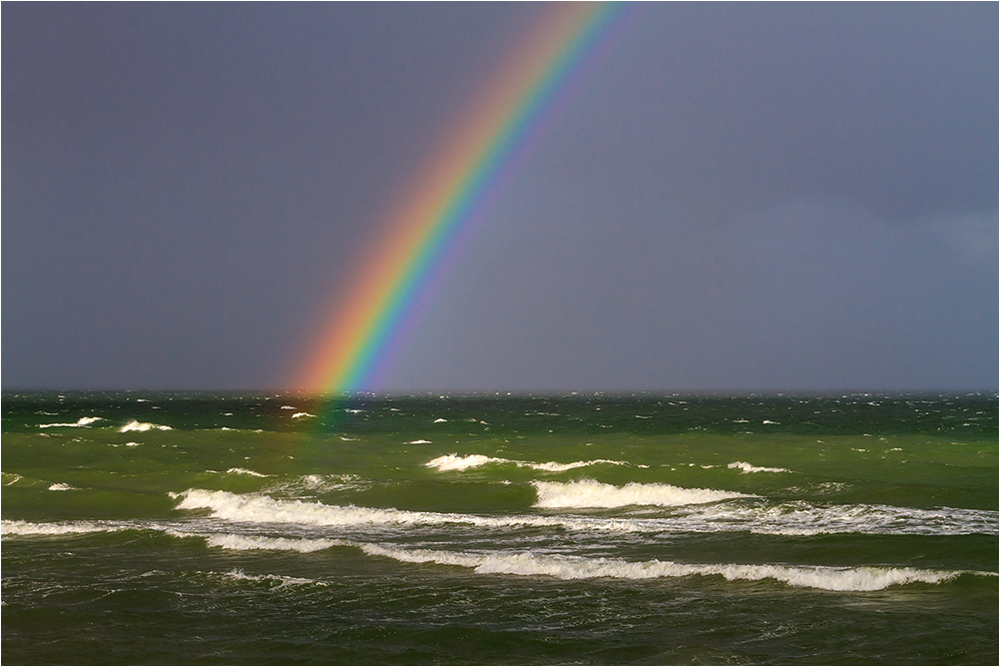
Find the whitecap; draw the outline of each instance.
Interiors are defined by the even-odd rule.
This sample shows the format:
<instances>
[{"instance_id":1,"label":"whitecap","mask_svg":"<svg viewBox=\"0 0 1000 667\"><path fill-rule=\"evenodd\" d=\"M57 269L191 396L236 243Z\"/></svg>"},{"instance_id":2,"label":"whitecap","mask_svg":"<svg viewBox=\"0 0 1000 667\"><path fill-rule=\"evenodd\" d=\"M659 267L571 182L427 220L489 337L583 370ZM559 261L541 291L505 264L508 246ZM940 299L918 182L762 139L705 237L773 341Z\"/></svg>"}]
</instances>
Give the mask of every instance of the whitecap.
<instances>
[{"instance_id":1,"label":"whitecap","mask_svg":"<svg viewBox=\"0 0 1000 667\"><path fill-rule=\"evenodd\" d=\"M356 474L310 474L288 481L269 486L264 491L269 493L277 491L283 494L298 494L306 492L319 493L327 493L333 491L355 490L367 488L371 485Z\"/></svg>"},{"instance_id":2,"label":"whitecap","mask_svg":"<svg viewBox=\"0 0 1000 667\"><path fill-rule=\"evenodd\" d=\"M37 536L75 534L98 532L112 532L127 529L122 526L85 521L77 522L37 523L19 520L3 520L0 524L0 531L4 536L23 535Z\"/></svg>"},{"instance_id":3,"label":"whitecap","mask_svg":"<svg viewBox=\"0 0 1000 667\"><path fill-rule=\"evenodd\" d=\"M183 538L204 538L208 546L237 551L266 550L272 550L295 551L301 553L309 553L344 544L342 540L326 539L292 538L245 535L230 533L193 533L168 529L166 533L174 537Z\"/></svg>"},{"instance_id":4,"label":"whitecap","mask_svg":"<svg viewBox=\"0 0 1000 667\"><path fill-rule=\"evenodd\" d=\"M604 459L577 461L569 463L547 462L541 463L475 454L462 456L452 453L435 458L425 464L426 467L436 468L440 471L460 471L483 466L489 464L511 464L521 467L525 467L548 472L560 472L583 467L602 464L625 466L633 465L626 461L620 461ZM634 467L648 468L648 465L638 464Z\"/></svg>"},{"instance_id":5,"label":"whitecap","mask_svg":"<svg viewBox=\"0 0 1000 667\"><path fill-rule=\"evenodd\" d=\"M230 521L250 523L280 523L309 526L343 527L398 526L436 526L456 524L488 528L499 528L529 526L544 527L557 527L574 530L605 530L619 532L630 532L640 529L640 522L626 520L536 516L483 516L479 515L361 507L352 505L342 506L298 500L278 500L266 495L256 494L236 494L225 491L212 491L200 489L189 489L179 494L170 492L170 497L180 501L175 508L179 510L209 509L213 517Z\"/></svg>"},{"instance_id":6,"label":"whitecap","mask_svg":"<svg viewBox=\"0 0 1000 667\"><path fill-rule=\"evenodd\" d=\"M455 454L447 454L433 459L425 464L426 467L435 468L441 471L465 470L482 466L488 463L500 463L511 462L507 459L477 454L462 456Z\"/></svg>"},{"instance_id":7,"label":"whitecap","mask_svg":"<svg viewBox=\"0 0 1000 667\"><path fill-rule=\"evenodd\" d=\"M268 477L269 475L264 474L248 469L238 467L234 467L225 471L229 474L238 474L251 476L258 477Z\"/></svg>"},{"instance_id":8,"label":"whitecap","mask_svg":"<svg viewBox=\"0 0 1000 667\"><path fill-rule=\"evenodd\" d=\"M307 417L316 417L316 415L306 412L297 412L290 417L294 419L295 419Z\"/></svg>"},{"instance_id":9,"label":"whitecap","mask_svg":"<svg viewBox=\"0 0 1000 667\"><path fill-rule=\"evenodd\" d=\"M452 565L470 568L480 574L510 574L526 576L548 576L566 580L605 578L638 580L695 576L721 576L730 581L755 581L770 579L792 586L837 591L876 591L892 586L919 583L936 584L952 580L964 572L885 567L853 567L797 566L770 564L701 564L654 560L633 562L615 558L586 558L577 556L543 555L526 552L472 553L414 549L410 550L378 545L360 545L361 550L370 555L387 557L401 562ZM976 573L994 577L994 573Z\"/></svg>"},{"instance_id":10,"label":"whitecap","mask_svg":"<svg viewBox=\"0 0 1000 667\"><path fill-rule=\"evenodd\" d=\"M240 581L267 582L276 582L279 587L290 585L326 585L325 582L304 578L270 574L258 575L248 575L242 570L238 569L234 569L223 574L228 578Z\"/></svg>"},{"instance_id":11,"label":"whitecap","mask_svg":"<svg viewBox=\"0 0 1000 667\"><path fill-rule=\"evenodd\" d=\"M126 424L119 428L119 432L127 432L134 431L143 432L151 430L173 430L169 426L151 423L141 422L133 419Z\"/></svg>"},{"instance_id":12,"label":"whitecap","mask_svg":"<svg viewBox=\"0 0 1000 667\"><path fill-rule=\"evenodd\" d=\"M47 489L50 491L66 491L79 490L79 489L68 484L64 483L54 483Z\"/></svg>"},{"instance_id":13,"label":"whitecap","mask_svg":"<svg viewBox=\"0 0 1000 667\"><path fill-rule=\"evenodd\" d=\"M88 426L98 421L102 421L103 417L82 417L76 421L78 422L70 423L58 423L42 424L38 428L72 427L83 427Z\"/></svg>"},{"instance_id":14,"label":"whitecap","mask_svg":"<svg viewBox=\"0 0 1000 667\"><path fill-rule=\"evenodd\" d=\"M608 508L638 505L672 506L715 502L734 498L749 497L745 494L729 491L698 488L684 488L666 484L645 484L632 482L620 487L591 480L582 480L565 483L536 481L532 482L537 492L537 500L534 506L542 508Z\"/></svg>"},{"instance_id":15,"label":"whitecap","mask_svg":"<svg viewBox=\"0 0 1000 667\"><path fill-rule=\"evenodd\" d=\"M618 487L599 484L591 498L582 493L570 497L552 498L560 502L573 501L571 508L604 507L612 500L621 502L639 495L641 501L672 501L673 505L661 509L666 515L650 518L565 515L502 515L498 516L330 505L314 501L276 499L264 494L235 494L230 492L193 489L168 495L179 502L176 510L208 509L214 518L238 522L357 528L462 525L494 529L514 527L556 527L574 531L630 533L639 532L661 534L739 532L785 535L841 534L846 533L914 535L997 534L997 511L950 508L923 509L864 505L818 506L803 502L773 504L756 497L737 498L734 502L717 503L696 494L706 489L681 489L667 485L636 485L640 487L668 487L659 489L623 489L619 497L611 496Z\"/></svg>"},{"instance_id":16,"label":"whitecap","mask_svg":"<svg viewBox=\"0 0 1000 667\"><path fill-rule=\"evenodd\" d=\"M727 467L731 469L740 469L743 474L751 473L766 472L770 473L791 472L791 471L785 468L763 467L756 466L744 461L730 462Z\"/></svg>"}]
</instances>

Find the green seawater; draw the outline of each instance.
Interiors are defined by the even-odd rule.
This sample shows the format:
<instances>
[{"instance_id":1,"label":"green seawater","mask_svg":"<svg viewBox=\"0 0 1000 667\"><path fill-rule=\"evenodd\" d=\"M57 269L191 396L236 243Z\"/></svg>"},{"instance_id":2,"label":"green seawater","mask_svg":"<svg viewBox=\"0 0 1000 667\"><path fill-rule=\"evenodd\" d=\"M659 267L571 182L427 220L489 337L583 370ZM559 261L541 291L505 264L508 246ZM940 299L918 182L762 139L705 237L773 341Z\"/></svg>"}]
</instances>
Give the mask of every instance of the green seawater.
<instances>
[{"instance_id":1,"label":"green seawater","mask_svg":"<svg viewBox=\"0 0 1000 667\"><path fill-rule=\"evenodd\" d=\"M8 392L2 395L2 659L5 664L994 664L998 663L998 404L997 394L773 396L600 395L358 396L337 401L299 394Z\"/></svg>"}]
</instances>

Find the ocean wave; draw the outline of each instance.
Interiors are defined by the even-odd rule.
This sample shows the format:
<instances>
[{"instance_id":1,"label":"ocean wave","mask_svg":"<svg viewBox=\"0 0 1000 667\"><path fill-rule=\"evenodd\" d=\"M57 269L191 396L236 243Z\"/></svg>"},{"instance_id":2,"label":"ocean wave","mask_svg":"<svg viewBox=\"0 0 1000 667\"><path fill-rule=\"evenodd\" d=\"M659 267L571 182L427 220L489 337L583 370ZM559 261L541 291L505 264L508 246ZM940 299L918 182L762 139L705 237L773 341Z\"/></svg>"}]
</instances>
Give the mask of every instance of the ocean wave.
<instances>
[{"instance_id":1,"label":"ocean wave","mask_svg":"<svg viewBox=\"0 0 1000 667\"><path fill-rule=\"evenodd\" d=\"M293 538L258 536L229 533L196 533L169 529L165 531L170 536L181 538L203 538L208 546L237 551L266 550L272 550L295 551L301 553L309 553L345 544L342 540L315 538Z\"/></svg>"},{"instance_id":2,"label":"ocean wave","mask_svg":"<svg viewBox=\"0 0 1000 667\"><path fill-rule=\"evenodd\" d=\"M99 532L113 532L127 529L127 527L119 525L85 521L73 522L43 523L37 523L19 520L1 520L0 525L0 532L3 536L24 535L38 536L53 535L79 534Z\"/></svg>"},{"instance_id":3,"label":"ocean wave","mask_svg":"<svg viewBox=\"0 0 1000 667\"><path fill-rule=\"evenodd\" d=\"M647 504L657 501L667 504L658 510L668 515L653 517L612 517L572 515L485 515L331 505L316 501L278 499L262 494L243 494L195 489L170 494L180 510L208 509L213 517L236 522L281 523L298 525L351 528L464 525L492 529L519 527L559 528L577 531L668 534L738 532L795 536L854 533L869 534L923 535L996 534L998 529L997 511L950 508L925 509L867 505L840 505L818 506L803 502L773 503L759 497L739 495L723 498L713 495L734 493L707 489L683 489L666 485L636 485L631 489L588 481L564 484L535 482L536 487L555 489L545 500L563 508L600 508Z\"/></svg>"},{"instance_id":4,"label":"ocean wave","mask_svg":"<svg viewBox=\"0 0 1000 667\"><path fill-rule=\"evenodd\" d=\"M488 456L477 454L463 456L459 456L455 454L447 454L428 461L425 465L426 467L435 468L440 471L460 471L479 467L491 463L511 463L512 461L508 459Z\"/></svg>"},{"instance_id":5,"label":"ocean wave","mask_svg":"<svg viewBox=\"0 0 1000 667\"><path fill-rule=\"evenodd\" d=\"M538 481L532 482L537 492L537 500L534 506L542 508L611 508L635 505L673 506L716 502L722 500L751 497L738 492L697 488L684 488L666 484L645 484L632 482L620 487L591 480L581 480L567 483Z\"/></svg>"},{"instance_id":6,"label":"ocean wave","mask_svg":"<svg viewBox=\"0 0 1000 667\"><path fill-rule=\"evenodd\" d=\"M277 588L290 585L328 585L324 582L310 579L280 575L271 574L257 575L250 575L239 569L234 569L222 574L229 580L273 583L277 584Z\"/></svg>"},{"instance_id":7,"label":"ocean wave","mask_svg":"<svg viewBox=\"0 0 1000 667\"><path fill-rule=\"evenodd\" d=\"M48 488L49 491L65 491L80 490L77 488L65 483L52 483Z\"/></svg>"},{"instance_id":8,"label":"ocean wave","mask_svg":"<svg viewBox=\"0 0 1000 667\"><path fill-rule=\"evenodd\" d=\"M310 526L339 527L398 526L440 526L455 524L487 528L523 527L555 527L573 530L603 530L619 532L632 532L641 529L641 521L578 517L560 517L513 515L492 516L362 507L329 505L316 501L282 500L259 494L239 494L223 491L189 489L181 493L170 493L171 499L180 500L175 509L182 510L208 509L217 518L235 522L280 523Z\"/></svg>"},{"instance_id":9,"label":"ocean wave","mask_svg":"<svg viewBox=\"0 0 1000 667\"><path fill-rule=\"evenodd\" d=\"M738 506L717 506L702 514L693 514L685 518L687 522L699 525L711 524L720 530L736 531L741 529L760 534L775 534L793 536L854 533L869 534L926 535L996 534L998 530L998 513L994 510L982 510L944 507L934 508L915 508L865 504L847 505L815 505L802 501L773 504Z\"/></svg>"},{"instance_id":10,"label":"ocean wave","mask_svg":"<svg viewBox=\"0 0 1000 667\"><path fill-rule=\"evenodd\" d=\"M366 543L348 540L320 538L287 538L232 534L204 534L167 530L169 534L179 538L202 537L208 546L236 551L275 550L308 553L340 546L353 547L370 556L385 557L404 563L432 563L470 568L481 574L508 574L524 576L548 576L566 580L603 578L637 580L697 576L720 576L731 581L756 581L771 579L792 586L837 591L877 591L893 586L916 583L935 584L951 581L962 574L996 577L998 573L984 572L947 571L897 567L857 566L853 567L803 566L779 564L705 564L652 560L635 562L617 558L592 558L568 555L541 554L530 552L495 552L479 553L403 548L392 545Z\"/></svg>"},{"instance_id":11,"label":"ocean wave","mask_svg":"<svg viewBox=\"0 0 1000 667\"><path fill-rule=\"evenodd\" d=\"M633 465L626 461L620 461L605 459L598 459L566 463L550 462L540 463L474 454L462 456L453 453L440 456L427 462L424 466L434 468L440 471L461 471L490 464L512 464L518 467L525 467L548 472L560 472L583 467L602 464L625 466ZM645 464L635 464L635 467L648 468Z\"/></svg>"},{"instance_id":12,"label":"ocean wave","mask_svg":"<svg viewBox=\"0 0 1000 667\"><path fill-rule=\"evenodd\" d=\"M739 469L744 473L751 473L766 472L770 473L791 472L791 471L785 468L763 467L759 467L743 461L737 461L735 462L729 463L727 467L731 469Z\"/></svg>"},{"instance_id":13,"label":"ocean wave","mask_svg":"<svg viewBox=\"0 0 1000 667\"><path fill-rule=\"evenodd\" d=\"M232 467L225 472L228 474L237 474L263 478L264 477L269 477L269 475L257 472L253 470L237 467Z\"/></svg>"},{"instance_id":14,"label":"ocean wave","mask_svg":"<svg viewBox=\"0 0 1000 667\"><path fill-rule=\"evenodd\" d=\"M269 485L264 491L268 493L278 492L284 494L300 494L305 492L320 493L327 493L333 491L350 491L366 489L371 486L371 482L355 474L345 473L343 474L309 474L291 480Z\"/></svg>"},{"instance_id":15,"label":"ocean wave","mask_svg":"<svg viewBox=\"0 0 1000 667\"><path fill-rule=\"evenodd\" d=\"M39 425L39 428L73 427L83 427L88 426L98 421L101 421L105 418L99 417L81 417L76 423L57 423L43 424Z\"/></svg>"},{"instance_id":16,"label":"ocean wave","mask_svg":"<svg viewBox=\"0 0 1000 667\"><path fill-rule=\"evenodd\" d=\"M772 564L694 564L655 560L632 562L621 559L536 554L528 552L510 553L472 553L417 549L405 549L368 544L359 546L366 554L386 557L409 563L433 563L471 568L482 574L510 574L526 576L548 576L566 580L606 578L638 580L695 576L721 576L728 580L758 581L769 578L792 586L838 591L874 591L897 585L916 583L936 584L956 579L963 571L943 571L888 567L853 567L795 566ZM974 573L994 577L993 573Z\"/></svg>"},{"instance_id":17,"label":"ocean wave","mask_svg":"<svg viewBox=\"0 0 1000 667\"><path fill-rule=\"evenodd\" d=\"M132 432L130 431L145 432L151 430L173 430L169 426L145 422L140 422L134 419L119 428L119 432Z\"/></svg>"}]
</instances>

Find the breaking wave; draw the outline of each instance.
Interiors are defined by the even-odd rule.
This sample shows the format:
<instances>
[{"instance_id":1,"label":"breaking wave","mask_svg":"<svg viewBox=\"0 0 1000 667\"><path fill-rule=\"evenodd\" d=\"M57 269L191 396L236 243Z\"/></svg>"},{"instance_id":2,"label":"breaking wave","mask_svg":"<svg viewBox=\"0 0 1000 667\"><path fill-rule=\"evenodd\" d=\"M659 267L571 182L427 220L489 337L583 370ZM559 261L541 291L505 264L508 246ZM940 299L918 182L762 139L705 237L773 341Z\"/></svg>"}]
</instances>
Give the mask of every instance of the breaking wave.
<instances>
[{"instance_id":1,"label":"breaking wave","mask_svg":"<svg viewBox=\"0 0 1000 667\"><path fill-rule=\"evenodd\" d=\"M795 536L854 533L869 534L924 535L996 534L999 527L997 511L941 507L926 509L873 505L815 505L800 501L774 504L757 497L707 489L689 489L653 484L635 484L618 487L591 481L565 483L533 482L540 495L535 507L556 508L605 508L661 502L663 517L610 517L563 514L552 515L534 514L487 516L469 514L332 505L312 500L275 499L267 495L193 489L169 496L179 501L177 510L208 509L213 517L236 522L280 523L308 526L351 527L464 525L487 528L532 527L557 527L569 530L632 533L701 533L742 532ZM728 498L735 502L714 502Z\"/></svg>"},{"instance_id":2,"label":"breaking wave","mask_svg":"<svg viewBox=\"0 0 1000 667\"><path fill-rule=\"evenodd\" d=\"M269 475L257 472L253 470L237 467L227 469L227 474L237 474L263 478L264 477L268 477Z\"/></svg>"},{"instance_id":3,"label":"breaking wave","mask_svg":"<svg viewBox=\"0 0 1000 667\"><path fill-rule=\"evenodd\" d=\"M43 424L39 425L39 428L74 427L83 427L88 426L98 421L102 421L103 417L81 417L76 423L57 423Z\"/></svg>"},{"instance_id":4,"label":"breaking wave","mask_svg":"<svg viewBox=\"0 0 1000 667\"><path fill-rule=\"evenodd\" d=\"M377 545L358 545L366 554L391 558L401 562L452 565L470 568L481 574L508 574L534 576L549 576L561 579L581 579L608 578L633 580L695 576L721 576L728 580L754 581L771 579L793 586L838 591L874 591L897 585L916 583L936 584L952 580L964 572L958 571L942 571L886 567L846 567L733 564L694 564L655 560L632 562L621 559L550 555L541 555L528 552L482 554L416 549L409 550ZM973 573L990 576L994 573Z\"/></svg>"},{"instance_id":5,"label":"breaking wave","mask_svg":"<svg viewBox=\"0 0 1000 667\"><path fill-rule=\"evenodd\" d=\"M292 538L245 535L226 533L196 533L169 529L165 532L173 537L184 538L204 538L207 546L239 551L266 550L282 550L295 551L301 553L310 553L346 544L343 540L326 539Z\"/></svg>"},{"instance_id":6,"label":"breaking wave","mask_svg":"<svg viewBox=\"0 0 1000 667\"><path fill-rule=\"evenodd\" d=\"M875 591L894 586L918 583L937 584L950 581L963 574L995 577L998 573L932 570L903 567L856 567L800 566L776 564L714 564L682 563L655 559L644 561L521 552L469 552L402 548L392 545L365 543L334 539L283 538L229 534L203 534L168 531L172 536L183 538L197 537L205 539L207 546L239 551L256 550L280 550L307 553L339 546L353 547L370 556L390 558L399 562L419 564L429 563L469 568L480 574L505 574L523 576L546 576L566 580L593 579L615 579L640 580L697 576L720 576L730 581L757 581L769 579L791 586L836 591Z\"/></svg>"},{"instance_id":7,"label":"breaking wave","mask_svg":"<svg viewBox=\"0 0 1000 667\"><path fill-rule=\"evenodd\" d=\"M3 520L0 524L0 532L3 536L26 535L36 536L78 534L102 532L111 532L129 529L120 525L83 521L77 522L39 523L17 520Z\"/></svg>"},{"instance_id":8,"label":"breaking wave","mask_svg":"<svg viewBox=\"0 0 1000 667\"><path fill-rule=\"evenodd\" d=\"M341 527L390 526L435 526L460 524L486 528L499 528L529 526L544 527L559 527L574 530L606 530L624 532L640 530L641 522L611 519L519 515L497 516L437 512L330 505L314 501L292 500L278 500L265 495L237 494L226 491L211 491L199 489L190 489L179 494L171 493L170 497L181 500L175 508L181 510L209 509L213 517L236 522L279 523L312 526Z\"/></svg>"},{"instance_id":9,"label":"breaking wave","mask_svg":"<svg viewBox=\"0 0 1000 667\"><path fill-rule=\"evenodd\" d=\"M542 508L610 508L637 505L672 506L715 502L726 499L751 497L737 492L696 488L684 488L666 484L645 484L632 482L620 487L591 480L581 480L567 483L537 481L533 482L537 492L537 501L534 506Z\"/></svg>"},{"instance_id":10,"label":"breaking wave","mask_svg":"<svg viewBox=\"0 0 1000 667\"><path fill-rule=\"evenodd\" d=\"M751 473L766 472L771 473L792 472L785 468L763 467L754 466L749 463L742 461L737 461L735 462L729 463L727 467L731 469L740 469L742 473Z\"/></svg>"},{"instance_id":11,"label":"breaking wave","mask_svg":"<svg viewBox=\"0 0 1000 667\"><path fill-rule=\"evenodd\" d=\"M132 432L130 431L145 432L151 430L173 430L169 426L138 421L133 419L121 427L120 427L119 432Z\"/></svg>"},{"instance_id":12,"label":"breaking wave","mask_svg":"<svg viewBox=\"0 0 1000 667\"><path fill-rule=\"evenodd\" d=\"M626 461L620 461L605 459L599 459L566 463L549 462L541 463L488 456L477 454L462 456L453 453L437 457L426 463L426 467L435 468L440 471L461 471L490 464L511 464L521 467L550 472L558 472L595 465L604 464L623 466L634 465ZM636 463L636 467L647 468L648 466Z\"/></svg>"}]
</instances>

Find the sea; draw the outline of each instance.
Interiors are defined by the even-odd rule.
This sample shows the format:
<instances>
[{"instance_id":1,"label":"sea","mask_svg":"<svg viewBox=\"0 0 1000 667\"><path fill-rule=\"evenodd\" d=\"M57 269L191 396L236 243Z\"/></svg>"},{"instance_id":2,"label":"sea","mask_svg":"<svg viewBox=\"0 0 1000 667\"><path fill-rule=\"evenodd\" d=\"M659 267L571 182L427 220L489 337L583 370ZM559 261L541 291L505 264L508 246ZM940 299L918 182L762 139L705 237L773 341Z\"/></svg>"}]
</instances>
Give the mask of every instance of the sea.
<instances>
[{"instance_id":1,"label":"sea","mask_svg":"<svg viewBox=\"0 0 1000 667\"><path fill-rule=\"evenodd\" d=\"M2 393L2 663L23 664L923 664L998 664L998 397L996 393L927 394L733 395L700 394L430 395L363 394L334 398L291 393L131 392Z\"/></svg>"}]
</instances>

